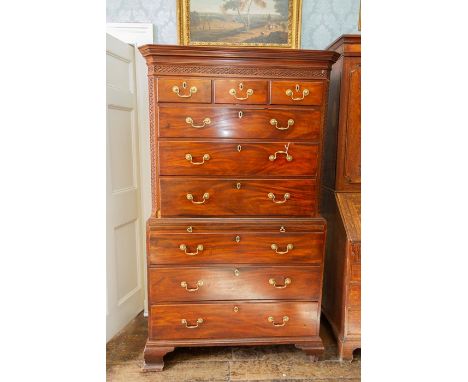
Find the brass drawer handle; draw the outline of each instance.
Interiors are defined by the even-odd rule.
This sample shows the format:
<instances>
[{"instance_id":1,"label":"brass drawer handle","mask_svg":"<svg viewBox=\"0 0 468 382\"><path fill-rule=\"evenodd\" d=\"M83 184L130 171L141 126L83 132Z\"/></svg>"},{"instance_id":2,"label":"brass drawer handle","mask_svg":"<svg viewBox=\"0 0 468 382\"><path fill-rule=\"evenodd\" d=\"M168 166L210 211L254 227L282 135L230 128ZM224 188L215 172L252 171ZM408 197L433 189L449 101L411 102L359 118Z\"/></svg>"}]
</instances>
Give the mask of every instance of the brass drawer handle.
<instances>
[{"instance_id":1,"label":"brass drawer handle","mask_svg":"<svg viewBox=\"0 0 468 382\"><path fill-rule=\"evenodd\" d=\"M182 325L185 325L185 327L190 329L194 328L198 328L200 323L201 325L204 322L202 318L198 318L196 322L196 325L190 325L188 324L186 319L182 319L181 321Z\"/></svg>"},{"instance_id":2,"label":"brass drawer handle","mask_svg":"<svg viewBox=\"0 0 468 382\"><path fill-rule=\"evenodd\" d=\"M197 92L197 87L195 86L190 87L189 92L189 94L180 94L180 90L179 86L176 85L172 87L172 91L177 94L178 97L184 98L188 98L190 97ZM185 80L182 84L182 89L185 90L186 90L187 86L187 82Z\"/></svg>"},{"instance_id":3,"label":"brass drawer handle","mask_svg":"<svg viewBox=\"0 0 468 382\"><path fill-rule=\"evenodd\" d=\"M271 278L269 280L269 284L273 286L278 289L283 289L287 287L287 286L291 284L292 280L289 278L285 278L284 280L284 284L282 285L278 285L275 279Z\"/></svg>"},{"instance_id":4,"label":"brass drawer handle","mask_svg":"<svg viewBox=\"0 0 468 382\"><path fill-rule=\"evenodd\" d=\"M276 323L274 322L274 318L271 316L268 317L268 322L273 323L274 326L276 327L280 327L285 326L286 322L290 321L288 316L283 316L282 321L282 323Z\"/></svg>"},{"instance_id":5,"label":"brass drawer handle","mask_svg":"<svg viewBox=\"0 0 468 382\"><path fill-rule=\"evenodd\" d=\"M211 124L211 119L207 117L202 120L203 124L199 125L195 125L193 119L190 117L186 117L185 121L186 123L191 125L194 128L202 128L206 126L207 125Z\"/></svg>"},{"instance_id":6,"label":"brass drawer handle","mask_svg":"<svg viewBox=\"0 0 468 382\"><path fill-rule=\"evenodd\" d=\"M248 99L248 97L254 94L254 93L253 89L247 89L245 97L238 97L237 95L237 91L233 88L229 90L229 94L231 95L238 100L244 100ZM241 82L238 87L239 87L239 90L243 90L244 86L242 82ZM239 118L241 118L241 114L239 114Z\"/></svg>"},{"instance_id":7,"label":"brass drawer handle","mask_svg":"<svg viewBox=\"0 0 468 382\"><path fill-rule=\"evenodd\" d=\"M204 250L203 244L202 246L201 244L197 245L197 247L196 252L187 252L187 246L184 244L180 244L179 249L185 253L186 255L193 256L197 255L198 253Z\"/></svg>"},{"instance_id":8,"label":"brass drawer handle","mask_svg":"<svg viewBox=\"0 0 468 382\"><path fill-rule=\"evenodd\" d=\"M302 100L311 93L310 92L307 88L302 91L302 97L294 97L294 93L293 90L289 89L286 90L286 95L290 97L294 101L298 101ZM300 88L299 84L296 84L295 87L295 91L298 92L299 92Z\"/></svg>"},{"instance_id":9,"label":"brass drawer handle","mask_svg":"<svg viewBox=\"0 0 468 382\"><path fill-rule=\"evenodd\" d=\"M289 142L288 144L284 146L285 148L285 150L277 151L273 154L269 156L269 160L271 161L275 161L277 159L277 155L280 154L285 154L286 156L286 160L288 161L292 161L293 159L293 158L288 152L290 144Z\"/></svg>"},{"instance_id":10,"label":"brass drawer handle","mask_svg":"<svg viewBox=\"0 0 468 382\"><path fill-rule=\"evenodd\" d=\"M191 164L196 165L201 165L205 163L206 160L207 162L211 158L209 154L204 154L201 162L193 162L193 158L191 154L189 153L185 155L185 159L191 163Z\"/></svg>"},{"instance_id":11,"label":"brass drawer handle","mask_svg":"<svg viewBox=\"0 0 468 382\"><path fill-rule=\"evenodd\" d=\"M294 248L293 244L287 244L286 251L278 251L278 245L276 244L271 244L271 249L275 251L278 254L286 254L291 250Z\"/></svg>"},{"instance_id":12,"label":"brass drawer handle","mask_svg":"<svg viewBox=\"0 0 468 382\"><path fill-rule=\"evenodd\" d=\"M289 127L294 125L294 120L292 119L288 119L286 127L279 127L278 125L278 121L275 119L271 119L270 122L270 124L276 127L276 129L281 130L285 130L289 129Z\"/></svg>"},{"instance_id":13,"label":"brass drawer handle","mask_svg":"<svg viewBox=\"0 0 468 382\"><path fill-rule=\"evenodd\" d=\"M198 290L199 288L199 287L203 286L203 280L199 280L198 282L197 280L196 286L197 287L193 288L188 287L188 283L185 281L183 281L180 283L181 287L185 288L188 292L193 292Z\"/></svg>"},{"instance_id":14,"label":"brass drawer handle","mask_svg":"<svg viewBox=\"0 0 468 382\"><path fill-rule=\"evenodd\" d=\"M289 198L290 200L290 195L289 193L285 193L284 195L284 199L282 201L278 201L274 199L276 198L275 194L270 192L268 195L269 200L270 199L272 199L273 202L277 204L281 204L285 203Z\"/></svg>"},{"instance_id":15,"label":"brass drawer handle","mask_svg":"<svg viewBox=\"0 0 468 382\"><path fill-rule=\"evenodd\" d=\"M204 193L203 196L203 200L201 201L194 201L193 199L193 195L189 193L186 196L186 198L192 202L194 204L204 204L207 199L208 201L209 197L209 193Z\"/></svg>"}]
</instances>

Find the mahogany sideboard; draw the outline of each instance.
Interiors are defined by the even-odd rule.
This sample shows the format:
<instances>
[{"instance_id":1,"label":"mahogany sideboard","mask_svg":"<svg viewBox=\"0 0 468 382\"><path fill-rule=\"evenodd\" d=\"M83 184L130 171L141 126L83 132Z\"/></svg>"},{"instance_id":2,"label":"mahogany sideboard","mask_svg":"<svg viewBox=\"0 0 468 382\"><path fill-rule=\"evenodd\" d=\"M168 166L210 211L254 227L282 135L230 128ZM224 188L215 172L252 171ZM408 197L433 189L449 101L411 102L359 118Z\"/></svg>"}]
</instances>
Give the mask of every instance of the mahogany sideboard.
<instances>
[{"instance_id":1,"label":"mahogany sideboard","mask_svg":"<svg viewBox=\"0 0 468 382\"><path fill-rule=\"evenodd\" d=\"M324 349L319 334L326 222L318 213L323 129L327 105L329 73L339 54L334 52L280 49L256 49L155 45L147 45L140 48L148 66L150 107L152 195L152 214L147 224L147 250L149 305L149 332L144 354L146 370L162 370L164 355L179 346L294 344L315 360Z\"/></svg>"},{"instance_id":2,"label":"mahogany sideboard","mask_svg":"<svg viewBox=\"0 0 468 382\"><path fill-rule=\"evenodd\" d=\"M361 35L343 35L327 49L340 53L340 58L333 66L330 80L329 103L324 141L324 154L323 181L321 189L321 212L328 222L328 232L326 246L324 285L322 308L324 314L330 323L337 339L340 359L352 360L354 350L361 347L361 331L360 327L361 305L361 268L361 236L360 232L361 198L360 191L361 181Z\"/></svg>"}]
</instances>

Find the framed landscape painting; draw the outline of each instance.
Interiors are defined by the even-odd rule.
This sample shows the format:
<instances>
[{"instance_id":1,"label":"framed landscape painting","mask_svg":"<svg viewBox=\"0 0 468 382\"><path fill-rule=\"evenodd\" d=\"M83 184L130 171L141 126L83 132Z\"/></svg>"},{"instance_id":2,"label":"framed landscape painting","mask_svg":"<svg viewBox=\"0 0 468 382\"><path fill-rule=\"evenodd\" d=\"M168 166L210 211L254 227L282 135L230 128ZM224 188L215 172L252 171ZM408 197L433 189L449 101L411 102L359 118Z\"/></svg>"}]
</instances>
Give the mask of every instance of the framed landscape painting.
<instances>
[{"instance_id":1,"label":"framed landscape painting","mask_svg":"<svg viewBox=\"0 0 468 382\"><path fill-rule=\"evenodd\" d=\"M299 48L300 43L301 11L301 0L178 0L179 44L184 45L204 45L254 47Z\"/></svg>"}]
</instances>

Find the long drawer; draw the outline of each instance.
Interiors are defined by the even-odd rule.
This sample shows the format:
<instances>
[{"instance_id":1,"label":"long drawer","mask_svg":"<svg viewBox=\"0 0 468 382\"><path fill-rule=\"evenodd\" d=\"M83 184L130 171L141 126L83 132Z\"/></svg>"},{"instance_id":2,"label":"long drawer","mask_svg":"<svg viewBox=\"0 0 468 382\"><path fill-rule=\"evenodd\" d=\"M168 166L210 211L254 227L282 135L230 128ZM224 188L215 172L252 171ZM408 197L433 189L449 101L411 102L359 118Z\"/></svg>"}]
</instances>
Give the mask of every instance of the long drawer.
<instances>
[{"instance_id":1,"label":"long drawer","mask_svg":"<svg viewBox=\"0 0 468 382\"><path fill-rule=\"evenodd\" d=\"M150 268L149 273L150 300L152 304L165 301L202 301L211 300L215 301L222 300L268 300L272 299L293 300L315 300L319 298L321 282L321 267L317 266L301 267L302 268L281 266L269 267L239 267L220 266L216 267L188 267L168 268L164 267Z\"/></svg>"},{"instance_id":2,"label":"long drawer","mask_svg":"<svg viewBox=\"0 0 468 382\"><path fill-rule=\"evenodd\" d=\"M192 217L199 216L234 216L238 217L247 216L298 216L313 217L317 214L316 179L225 179L168 177L160 179L161 217L182 216Z\"/></svg>"},{"instance_id":3,"label":"long drawer","mask_svg":"<svg viewBox=\"0 0 468 382\"><path fill-rule=\"evenodd\" d=\"M159 141L160 175L218 175L231 176L254 175L259 176L263 175L290 176L315 176L317 172L317 167L319 147L317 144L309 143L272 142L252 143L228 142L224 141L208 142L176 141Z\"/></svg>"},{"instance_id":4,"label":"long drawer","mask_svg":"<svg viewBox=\"0 0 468 382\"><path fill-rule=\"evenodd\" d=\"M154 340L171 339L191 339L208 338L213 339L236 338L287 337L304 337L318 335L318 302L277 302L273 303L259 302L233 302L229 303L151 305L150 320L150 328L149 337Z\"/></svg>"},{"instance_id":5,"label":"long drawer","mask_svg":"<svg viewBox=\"0 0 468 382\"><path fill-rule=\"evenodd\" d=\"M172 264L194 265L201 264L227 264L231 263L242 264L289 264L293 263L318 264L322 262L325 232L305 233L278 233L235 233L207 234L187 233L183 234L169 233L151 233L149 237L149 246L148 261L149 265Z\"/></svg>"},{"instance_id":6,"label":"long drawer","mask_svg":"<svg viewBox=\"0 0 468 382\"><path fill-rule=\"evenodd\" d=\"M320 138L320 127L322 114L319 108L302 109L298 108L268 108L216 107L192 107L182 105L168 107L160 106L158 110L159 136L165 138L243 138L266 139L304 139L316 141Z\"/></svg>"}]
</instances>

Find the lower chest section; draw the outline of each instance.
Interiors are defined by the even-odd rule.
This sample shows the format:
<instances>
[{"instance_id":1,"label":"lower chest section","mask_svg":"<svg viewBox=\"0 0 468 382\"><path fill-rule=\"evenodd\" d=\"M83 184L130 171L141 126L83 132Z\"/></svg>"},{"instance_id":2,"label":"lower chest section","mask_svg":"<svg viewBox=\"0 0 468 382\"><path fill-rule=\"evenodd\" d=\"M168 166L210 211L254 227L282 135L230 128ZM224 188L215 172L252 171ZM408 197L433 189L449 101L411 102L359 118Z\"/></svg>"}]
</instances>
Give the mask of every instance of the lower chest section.
<instances>
[{"instance_id":1,"label":"lower chest section","mask_svg":"<svg viewBox=\"0 0 468 382\"><path fill-rule=\"evenodd\" d=\"M164 219L150 220L148 227L148 280L150 311L149 327L151 340L159 340L285 337L318 336L325 233L325 222L322 218L292 219Z\"/></svg>"}]
</instances>

